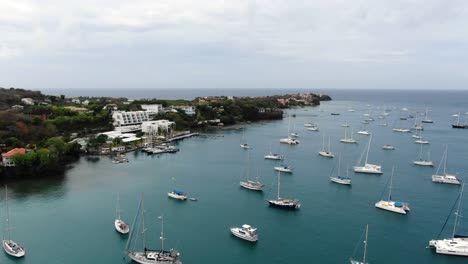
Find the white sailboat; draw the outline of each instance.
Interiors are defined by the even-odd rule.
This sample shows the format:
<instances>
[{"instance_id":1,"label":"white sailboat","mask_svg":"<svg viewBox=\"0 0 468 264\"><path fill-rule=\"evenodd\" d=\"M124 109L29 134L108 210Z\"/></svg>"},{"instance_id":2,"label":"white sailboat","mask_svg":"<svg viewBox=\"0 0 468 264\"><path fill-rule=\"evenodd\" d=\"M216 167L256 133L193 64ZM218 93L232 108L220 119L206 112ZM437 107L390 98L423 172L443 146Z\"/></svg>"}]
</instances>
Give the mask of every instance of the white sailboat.
<instances>
[{"instance_id":1,"label":"white sailboat","mask_svg":"<svg viewBox=\"0 0 468 264\"><path fill-rule=\"evenodd\" d=\"M265 159L278 160L283 160L284 157L282 155L275 153L274 154L271 150L271 145L270 148L269 153L264 156Z\"/></svg>"},{"instance_id":2,"label":"white sailboat","mask_svg":"<svg viewBox=\"0 0 468 264\"><path fill-rule=\"evenodd\" d=\"M351 178L349 177L349 173L348 166L346 172L346 176L341 176L341 154L339 157L339 162L337 176L335 177L330 177L330 181L340 184L346 185L350 186L351 184Z\"/></svg>"},{"instance_id":3,"label":"white sailboat","mask_svg":"<svg viewBox=\"0 0 468 264\"><path fill-rule=\"evenodd\" d=\"M390 183L389 188L388 199L386 200L381 200L376 203L375 206L377 208L401 214L405 214L410 211L410 209L407 203L402 202L398 202L392 201L391 193L392 187L392 181L394 172L394 168L392 166L392 174L390 178Z\"/></svg>"},{"instance_id":4,"label":"white sailboat","mask_svg":"<svg viewBox=\"0 0 468 264\"><path fill-rule=\"evenodd\" d=\"M242 137L241 141L242 141L240 145L241 148L246 149L250 149L251 147L249 144L245 143L244 134L244 129L243 127L242 133Z\"/></svg>"},{"instance_id":5,"label":"white sailboat","mask_svg":"<svg viewBox=\"0 0 468 264\"><path fill-rule=\"evenodd\" d=\"M368 264L368 262L366 262L367 249L368 241L368 225L366 225L365 234L365 238L363 242L364 243L364 247L363 260L361 261L355 260L352 258L350 258L350 263L353 264Z\"/></svg>"},{"instance_id":6,"label":"white sailboat","mask_svg":"<svg viewBox=\"0 0 468 264\"><path fill-rule=\"evenodd\" d=\"M380 165L377 165L368 163L368 158L370 147L372 136L372 134L369 139L368 145L367 147L366 156L364 164L364 166L355 166L353 167L354 171L359 173L374 174L382 174L382 169ZM358 163L358 164L361 162L362 156L361 154L361 157Z\"/></svg>"},{"instance_id":7,"label":"white sailboat","mask_svg":"<svg viewBox=\"0 0 468 264\"><path fill-rule=\"evenodd\" d=\"M288 209L298 209L302 206L301 205L297 199L291 199L281 198L280 195L280 177L281 173L282 172L278 171L277 195L276 199L267 200L270 206L279 208Z\"/></svg>"},{"instance_id":8,"label":"white sailboat","mask_svg":"<svg viewBox=\"0 0 468 264\"><path fill-rule=\"evenodd\" d=\"M119 193L117 199L116 214L116 218L114 222L115 230L122 234L128 234L130 230L129 225L121 219L120 200L120 196Z\"/></svg>"},{"instance_id":9,"label":"white sailboat","mask_svg":"<svg viewBox=\"0 0 468 264\"><path fill-rule=\"evenodd\" d=\"M280 143L292 145L296 145L300 143L299 140L296 139L290 136L290 124L291 120L289 117L288 132L288 136L289 137L280 139Z\"/></svg>"},{"instance_id":10,"label":"white sailboat","mask_svg":"<svg viewBox=\"0 0 468 264\"><path fill-rule=\"evenodd\" d=\"M430 119L428 113L429 112L428 108L426 108L425 117L426 118L421 121L423 123L434 123L433 120Z\"/></svg>"},{"instance_id":11,"label":"white sailboat","mask_svg":"<svg viewBox=\"0 0 468 264\"><path fill-rule=\"evenodd\" d=\"M240 186L247 189L252 190L258 191L262 191L264 184L263 184L257 180L258 181L253 181L249 179L250 175L250 151L247 160L247 162L246 181L240 181Z\"/></svg>"},{"instance_id":12,"label":"white sailboat","mask_svg":"<svg viewBox=\"0 0 468 264\"><path fill-rule=\"evenodd\" d=\"M292 167L288 165L284 164L279 165L281 166L276 166L275 165L274 170L281 172L292 173Z\"/></svg>"},{"instance_id":13,"label":"white sailboat","mask_svg":"<svg viewBox=\"0 0 468 264\"><path fill-rule=\"evenodd\" d=\"M351 128L351 136L349 139L347 136L347 126L345 129L345 134L344 138L339 140L340 142L345 143L349 143L353 144L357 143L357 140L353 139L353 131Z\"/></svg>"},{"instance_id":14,"label":"white sailboat","mask_svg":"<svg viewBox=\"0 0 468 264\"><path fill-rule=\"evenodd\" d=\"M460 185L461 181L456 175L450 174L446 172L446 167L448 147L447 145L446 148L442 157L442 158L435 175L432 175L432 181L438 183L442 183ZM441 176L439 173L442 163L443 165L443 173Z\"/></svg>"},{"instance_id":15,"label":"white sailboat","mask_svg":"<svg viewBox=\"0 0 468 264\"><path fill-rule=\"evenodd\" d=\"M430 160L430 152L428 152L428 159L423 159L422 155L422 151L423 145L421 144L419 155L419 160L415 160L414 159L413 164L421 166L432 166L434 165L433 161Z\"/></svg>"},{"instance_id":16,"label":"white sailboat","mask_svg":"<svg viewBox=\"0 0 468 264\"><path fill-rule=\"evenodd\" d=\"M11 232L9 215L8 196L8 189L6 185L5 187L5 193L6 215L6 228L3 239L3 243L2 244L5 252L9 255L15 257L22 257L25 255L25 251L24 247L17 243L12 240L11 239Z\"/></svg>"},{"instance_id":17,"label":"white sailboat","mask_svg":"<svg viewBox=\"0 0 468 264\"><path fill-rule=\"evenodd\" d=\"M293 125L293 132L290 133L290 136L293 137L299 137L299 134L296 132L295 127L295 122Z\"/></svg>"},{"instance_id":18,"label":"white sailboat","mask_svg":"<svg viewBox=\"0 0 468 264\"><path fill-rule=\"evenodd\" d=\"M459 223L459 219L461 216L460 207L462 199L464 187L464 184L463 184L458 197L458 203L457 210L455 213L455 222L453 227L452 236L451 238L443 239L438 239L440 238L434 239L429 241L429 247L432 247L436 249L436 253L440 254L462 256L468 256L468 237L466 236L456 234L456 230Z\"/></svg>"},{"instance_id":19,"label":"white sailboat","mask_svg":"<svg viewBox=\"0 0 468 264\"><path fill-rule=\"evenodd\" d=\"M334 155L330 150L330 138L329 136L328 143L328 148L329 149L325 150L325 135L323 135L323 144L322 149L317 153L320 155L325 157L332 158L334 157Z\"/></svg>"},{"instance_id":20,"label":"white sailboat","mask_svg":"<svg viewBox=\"0 0 468 264\"><path fill-rule=\"evenodd\" d=\"M147 248L146 241L146 231L144 217L144 210L143 195L139 205L139 210L141 214L141 224L140 228L142 236L143 244L143 251L133 251L129 249L130 244L134 235L136 228L134 228L127 242L126 251L127 256L131 258L135 262L143 264L183 264L179 259L180 253L172 249L168 251L164 249L164 220L162 216L158 217L161 219L161 234L160 238L161 242L161 249L152 250ZM135 226L137 215L134 220L134 224L131 226Z\"/></svg>"}]
</instances>

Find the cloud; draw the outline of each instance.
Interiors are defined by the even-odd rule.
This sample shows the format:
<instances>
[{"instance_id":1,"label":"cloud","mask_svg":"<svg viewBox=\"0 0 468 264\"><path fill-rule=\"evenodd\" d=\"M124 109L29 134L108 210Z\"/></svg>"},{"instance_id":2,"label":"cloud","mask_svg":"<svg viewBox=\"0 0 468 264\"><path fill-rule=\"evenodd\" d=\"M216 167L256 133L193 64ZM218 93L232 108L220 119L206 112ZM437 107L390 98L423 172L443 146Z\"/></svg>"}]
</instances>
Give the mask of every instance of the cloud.
<instances>
[{"instance_id":1,"label":"cloud","mask_svg":"<svg viewBox=\"0 0 468 264\"><path fill-rule=\"evenodd\" d=\"M311 78L303 68L319 69L320 83L338 87L350 85L342 81L323 82L325 78L334 78L337 72L350 66L350 75L355 76L357 69L366 71L370 79L378 77L386 84L386 76L377 71L391 71L413 67L413 71L435 71L428 63L439 64L440 69L452 69L456 66L466 67L468 62L467 50L468 38L468 2L461 0L445 1L441 0L383 1L359 0L352 1L338 0L309 1L291 0L243 0L237 1L215 0L103 0L99 1L21 0L0 0L0 70L12 66L19 71L8 70L10 77L0 75L1 80L18 80L26 86L74 86L72 70L63 72L67 80L54 76L54 81L46 77L59 68L79 69L84 74L94 71L93 78L107 75L108 67L116 67L127 74L115 78L82 80L82 86L105 85L109 86L120 85L127 86L134 82L150 87L165 85L172 87L204 87L227 80L234 86L249 87L249 83L237 77L246 74L245 80L266 86L307 86L318 78ZM26 80L20 69L25 64L30 70L40 72L36 78ZM165 78L139 74L156 68ZM467 79L455 70L452 77L461 83ZM363 79L351 85L355 87L370 86ZM192 72L212 77L211 82ZM411 84L419 81L408 77L406 83Z\"/></svg>"}]
</instances>

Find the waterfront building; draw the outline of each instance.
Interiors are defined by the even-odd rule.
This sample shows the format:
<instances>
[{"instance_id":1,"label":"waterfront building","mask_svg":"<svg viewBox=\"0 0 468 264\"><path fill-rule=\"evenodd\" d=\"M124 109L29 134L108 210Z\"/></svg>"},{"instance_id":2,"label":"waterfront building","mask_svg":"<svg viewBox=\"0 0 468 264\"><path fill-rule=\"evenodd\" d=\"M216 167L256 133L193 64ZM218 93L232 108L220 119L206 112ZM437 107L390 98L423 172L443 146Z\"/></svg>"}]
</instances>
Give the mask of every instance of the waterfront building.
<instances>
[{"instance_id":1,"label":"waterfront building","mask_svg":"<svg viewBox=\"0 0 468 264\"><path fill-rule=\"evenodd\" d=\"M159 131L171 132L173 127L175 126L175 122L170 121L166 120L162 119L164 120L160 120L148 121L142 123L141 128L142 132L147 133L156 133Z\"/></svg>"},{"instance_id":2,"label":"waterfront building","mask_svg":"<svg viewBox=\"0 0 468 264\"><path fill-rule=\"evenodd\" d=\"M5 167L11 167L15 166L14 162L12 158L13 156L18 155L23 155L32 152L32 150L31 149L19 148L15 148L5 153L3 153L1 154L2 158L2 165Z\"/></svg>"}]
</instances>

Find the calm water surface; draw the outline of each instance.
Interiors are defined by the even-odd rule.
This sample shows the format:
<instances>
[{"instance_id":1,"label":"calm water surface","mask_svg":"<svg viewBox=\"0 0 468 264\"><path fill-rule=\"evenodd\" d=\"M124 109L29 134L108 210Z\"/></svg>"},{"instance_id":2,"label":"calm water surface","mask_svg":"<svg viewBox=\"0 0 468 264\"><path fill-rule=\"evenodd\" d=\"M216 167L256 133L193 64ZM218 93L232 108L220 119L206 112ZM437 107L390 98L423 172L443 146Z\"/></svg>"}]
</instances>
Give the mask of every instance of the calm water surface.
<instances>
[{"instance_id":1,"label":"calm water surface","mask_svg":"<svg viewBox=\"0 0 468 264\"><path fill-rule=\"evenodd\" d=\"M253 124L245 128L244 139L254 147L250 152L250 174L266 184L266 189L262 194L239 188L239 180L245 179L248 152L240 148L242 130L229 130L213 132L219 137L198 137L178 142L180 153L157 156L150 156L141 152L128 153L130 163L113 165L106 156L94 163L83 157L62 177L9 183L9 193L13 240L25 245L28 254L22 259L13 259L1 252L0 263L103 263L131 263L123 258L126 239L114 230L116 196L120 192L122 216L128 223L133 221L141 193L145 194L148 245L159 248L159 215L165 215L166 246L181 251L183 263L347 263L349 256L362 257L362 242L359 241L365 225L369 224L368 260L373 263L466 263L466 258L437 255L426 247L429 240L437 236L458 195L459 187L432 183L430 177L436 171L445 143L449 146L448 171L465 178L468 173L467 157L468 131L451 129L450 124L454 113L468 111L462 98L455 96L456 100L430 103L426 100L410 103L384 95L376 100L340 100L323 103L321 107L291 110L297 117L291 119L291 124L300 135L301 144L296 146L280 145L278 139L287 135L289 120ZM316 155L322 146L322 135L331 136L331 150L341 157L342 171L356 164L367 144L369 137L353 134L360 144L350 145L337 142L344 134L342 123L349 122L355 131L363 128L363 114L371 112L376 121L366 127L374 134L368 162L382 164L384 173L380 176L349 173L353 179L353 187L348 187L328 182L330 175L336 174L338 158L329 159ZM399 117L408 113L397 109L407 107L411 113L424 112L427 106L431 109L430 116L435 124L426 124L422 135L432 143L426 148L437 165L433 168L415 167L411 161L418 158L419 148L410 135L392 132L393 126L413 126L413 119L399 123ZM277 162L262 159L269 148L286 156L285 162L294 167L294 175L282 175L281 196L300 199L303 207L297 211L285 211L267 207L266 199L276 197L276 175L272 168ZM399 215L377 209L373 206L385 193L392 166L396 167L393 182L392 198L410 203L411 211L408 215ZM251 244L233 237L229 231L229 226L240 226L246 222L259 228L259 243ZM198 198L198 202L168 200L166 193L174 188L181 189ZM307 122L319 124L320 132L307 131L302 125ZM386 120L376 119L385 105L392 110ZM452 217L441 236L450 236L453 223ZM381 148L385 143L395 145L397 150L387 152ZM5 215L3 198L1 199L2 219ZM330 112L340 112L340 116L331 116ZM459 231L464 232L463 219ZM387 127L379 126L384 121L388 123ZM347 112L348 108L354 108L356 112Z\"/></svg>"}]
</instances>

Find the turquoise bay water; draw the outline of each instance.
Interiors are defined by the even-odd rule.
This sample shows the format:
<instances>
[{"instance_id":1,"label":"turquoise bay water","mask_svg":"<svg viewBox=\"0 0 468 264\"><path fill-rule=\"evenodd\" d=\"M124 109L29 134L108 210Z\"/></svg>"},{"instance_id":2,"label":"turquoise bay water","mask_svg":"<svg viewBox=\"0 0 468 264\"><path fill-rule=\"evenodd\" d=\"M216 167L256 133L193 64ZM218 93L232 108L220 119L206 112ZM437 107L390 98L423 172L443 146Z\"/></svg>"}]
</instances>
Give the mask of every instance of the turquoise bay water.
<instances>
[{"instance_id":1,"label":"turquoise bay water","mask_svg":"<svg viewBox=\"0 0 468 264\"><path fill-rule=\"evenodd\" d=\"M458 194L459 187L432 183L430 178L437 168L445 144L449 145L448 170L464 178L468 174L467 155L468 131L451 129L452 113L468 111L460 104L443 103L430 105L432 124L425 124L424 138L432 142L428 148L436 164L434 168L415 167L411 161L418 158L419 146L410 135L392 132L393 126L404 112L393 110L387 118L388 127L379 126L379 116L384 104L367 101L332 101L323 103L320 108L306 108L289 111L298 117L290 119L300 136L301 145L293 146L280 145L279 138L287 136L288 120L250 124L245 128L244 138L253 148L250 152L251 175L267 185L263 194L239 188L239 180L244 178L247 162L247 151L239 147L242 136L242 130L229 130L213 132L220 137L196 137L179 142L180 153L157 156L150 156L140 152L128 153L130 163L113 165L106 156L94 163L82 157L64 177L44 179L38 182L26 181L9 183L9 192L13 239L25 245L28 254L22 259L13 259L1 252L0 263L131 263L123 255L126 239L115 231L113 226L117 193L120 193L122 216L129 223L135 216L140 194L145 194L148 245L159 248L159 215L165 214L166 245L180 250L183 263L346 263L358 244L355 257L362 258L362 244L359 240L365 225L369 223L369 239L368 258L371 263L462 263L467 259L438 255L426 247L428 241L437 236ZM329 178L339 159L329 159L316 155L322 145L322 135L331 136L331 151L342 156L342 168L355 165L366 146L369 137L353 134L360 144L352 145L337 142L345 133L340 124L347 122L357 131L370 108L376 121L369 124L368 129L374 134L368 162L382 164L384 174L379 176L350 173L354 185L350 187L330 183ZM278 162L262 159L269 148L284 155L287 163L294 167L294 175L282 175L281 196L300 199L303 208L297 211L285 211L269 207L264 200L276 196L276 174L272 168ZM406 217L377 209L373 206L381 197L391 172L392 165L396 167L393 182L392 198L410 203L411 211ZM240 226L246 222L259 228L259 243L251 244L233 237L229 231L229 226ZM167 198L167 192L174 188L181 189L198 198L198 202L180 202ZM386 102L386 106L408 107L410 111L424 112L426 103ZM320 132L307 131L302 125L307 122L319 124ZM451 217L441 237L450 237L454 221ZM381 148L385 143L397 146L395 151L386 151ZM414 120L409 118L403 125L410 128ZM4 219L4 198L1 199L2 219ZM340 112L340 116L331 116L330 112ZM348 108L354 108L357 112L347 112Z\"/></svg>"}]
</instances>

